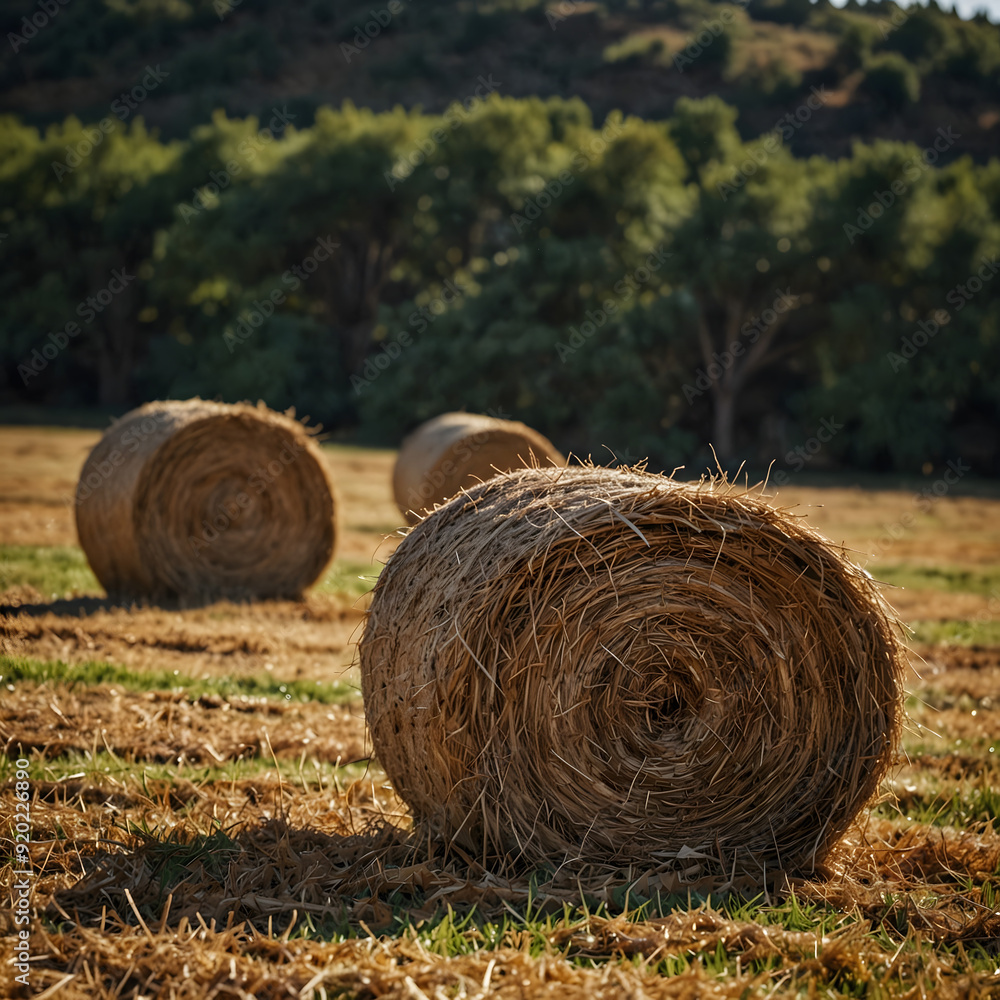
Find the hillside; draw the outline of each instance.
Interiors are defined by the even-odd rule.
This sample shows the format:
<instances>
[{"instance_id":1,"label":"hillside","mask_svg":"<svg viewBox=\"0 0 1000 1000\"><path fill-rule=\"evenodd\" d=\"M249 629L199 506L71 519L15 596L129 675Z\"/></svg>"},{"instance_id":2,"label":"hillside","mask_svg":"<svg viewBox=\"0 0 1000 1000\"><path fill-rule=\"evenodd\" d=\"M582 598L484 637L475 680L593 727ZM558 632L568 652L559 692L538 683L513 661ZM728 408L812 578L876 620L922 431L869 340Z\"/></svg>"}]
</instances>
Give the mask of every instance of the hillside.
<instances>
[{"instance_id":1,"label":"hillside","mask_svg":"<svg viewBox=\"0 0 1000 1000\"><path fill-rule=\"evenodd\" d=\"M480 75L493 80L503 96L580 96L600 121L614 108L650 119L669 118L678 97L717 94L740 111L738 125L744 138L760 134L799 107L815 88L825 88L823 110L789 139L795 155L847 156L853 139L901 139L924 145L942 123L962 134L962 152L982 162L1000 146L1000 28L983 18L968 23L935 7L901 9L887 2L836 9L804 0L755 0L737 5L700 0L608 0L500 0L490 3L449 0L382 0L363 4L314 2L288 6L268 0L105 0L99 17L85 4L58 5L51 16L30 0L5 3L0 22L13 52L0 71L0 111L17 113L29 124L44 125L74 113L83 120L140 115L167 137L181 137L221 106L231 115L270 114L272 106L285 105L299 127L312 124L316 107L348 101L380 111L399 105L436 112L473 93ZM29 38L31 16L39 26Z\"/></svg>"},{"instance_id":2,"label":"hillside","mask_svg":"<svg viewBox=\"0 0 1000 1000\"><path fill-rule=\"evenodd\" d=\"M517 9L387 0L384 6L282 8L265 0L109 0L97 18L82 3L41 0L4 71L0 142L0 392L6 405L119 412L148 399L199 396L297 407L346 439L393 445L420 421L454 408L508 415L541 430L564 452L703 467L717 456L784 476L839 467L913 473L955 464L980 476L1000 473L1000 300L994 292L1000 244L1000 28L931 8L840 10L799 0L751 0L748 8L699 0L597 6L562 0Z\"/></svg>"}]
</instances>

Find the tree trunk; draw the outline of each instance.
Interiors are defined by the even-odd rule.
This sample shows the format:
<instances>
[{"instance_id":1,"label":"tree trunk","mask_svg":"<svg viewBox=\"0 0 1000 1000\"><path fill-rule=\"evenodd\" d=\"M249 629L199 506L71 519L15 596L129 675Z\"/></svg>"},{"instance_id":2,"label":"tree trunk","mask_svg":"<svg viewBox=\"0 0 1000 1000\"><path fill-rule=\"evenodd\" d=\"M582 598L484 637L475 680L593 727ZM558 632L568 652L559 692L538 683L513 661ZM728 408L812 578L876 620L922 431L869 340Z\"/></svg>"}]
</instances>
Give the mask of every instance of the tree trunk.
<instances>
[{"instance_id":1,"label":"tree trunk","mask_svg":"<svg viewBox=\"0 0 1000 1000\"><path fill-rule=\"evenodd\" d=\"M91 294L96 298L103 289L111 290L112 298L105 306L97 298L96 314L84 327L85 335L91 346L88 352L91 358L96 357L96 367L98 399L102 406L121 407L131 402L132 376L142 334L134 315L137 299L134 278L116 292L111 289L111 281L117 270L134 277L136 265L127 259L121 264L115 259L102 258L95 261L89 272Z\"/></svg>"},{"instance_id":2,"label":"tree trunk","mask_svg":"<svg viewBox=\"0 0 1000 1000\"><path fill-rule=\"evenodd\" d=\"M711 443L720 461L725 462L733 458L735 447L734 423L736 410L736 392L726 390L722 385L717 385L714 395L713 433Z\"/></svg>"}]
</instances>

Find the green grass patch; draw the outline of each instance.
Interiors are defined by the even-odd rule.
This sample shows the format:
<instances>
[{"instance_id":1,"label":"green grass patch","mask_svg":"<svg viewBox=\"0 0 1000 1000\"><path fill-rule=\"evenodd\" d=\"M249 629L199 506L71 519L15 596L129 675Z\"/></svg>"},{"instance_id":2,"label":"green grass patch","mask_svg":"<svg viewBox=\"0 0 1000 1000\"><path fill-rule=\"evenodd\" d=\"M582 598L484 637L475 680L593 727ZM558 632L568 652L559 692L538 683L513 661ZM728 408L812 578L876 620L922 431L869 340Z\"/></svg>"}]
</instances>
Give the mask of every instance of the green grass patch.
<instances>
[{"instance_id":1,"label":"green grass patch","mask_svg":"<svg viewBox=\"0 0 1000 1000\"><path fill-rule=\"evenodd\" d=\"M334 561L322 579L312 588L319 593L331 593L353 598L361 597L373 589L382 568L381 564L366 563L348 560L339 559Z\"/></svg>"},{"instance_id":2,"label":"green grass patch","mask_svg":"<svg viewBox=\"0 0 1000 1000\"><path fill-rule=\"evenodd\" d=\"M146 860L154 877L158 877L160 892L164 895L189 877L194 877L199 880L207 876L221 882L225 878L230 862L236 859L241 852L241 846L223 830L219 829L209 834L199 835L189 841L169 837L165 840L149 839Z\"/></svg>"},{"instance_id":3,"label":"green grass patch","mask_svg":"<svg viewBox=\"0 0 1000 1000\"><path fill-rule=\"evenodd\" d=\"M911 718L904 731L900 748L907 754L913 756L943 757L956 753L981 758L986 766L994 766L993 761L1000 765L1000 740L983 736L961 739L946 731L942 732L932 716L921 715L923 704L906 699Z\"/></svg>"},{"instance_id":4,"label":"green grass patch","mask_svg":"<svg viewBox=\"0 0 1000 1000\"><path fill-rule=\"evenodd\" d=\"M529 901L526 905L508 905L507 912L497 919L485 919L474 909L448 907L431 919L413 919L407 905L413 900L394 892L385 900L394 908L390 924L378 931L392 938L406 938L417 941L425 951L447 959L503 948L525 951L534 959L555 953L582 967L595 967L607 961L607 954L587 954L592 939L589 935L592 917L603 918L620 911L584 902L576 906L565 904L555 909ZM655 916L706 906L727 918L795 932L806 931L822 935L859 919L822 905L802 903L793 894L776 906L765 905L761 895L750 899L733 895L708 898L664 897L658 906L624 910L629 920L638 923ZM721 944L716 949L689 956L677 955L654 961L653 970L667 976L688 973L695 964L713 976L734 975L742 947L737 945L730 954ZM316 920L308 914L301 918L292 937L340 941L359 933L346 919L327 916ZM781 960L775 955L751 966L756 971L778 966ZM749 967L745 959L742 963L744 971Z\"/></svg>"},{"instance_id":5,"label":"green grass patch","mask_svg":"<svg viewBox=\"0 0 1000 1000\"><path fill-rule=\"evenodd\" d=\"M982 645L987 646L1000 645L1000 620L960 620L952 619L941 621L917 621L909 623L913 633L911 641L930 644L943 643L958 645Z\"/></svg>"},{"instance_id":6,"label":"green grass patch","mask_svg":"<svg viewBox=\"0 0 1000 1000\"><path fill-rule=\"evenodd\" d=\"M197 678L166 670L135 670L103 661L87 661L77 664L68 664L61 660L49 661L0 654L0 684L13 685L20 683L58 683L70 685L114 685L129 691L183 690L191 700L210 693L224 697L252 697L276 700L337 704L360 700L360 691L357 685L346 681L325 682L298 680L282 680L266 674L244 677L209 677Z\"/></svg>"},{"instance_id":7,"label":"green grass patch","mask_svg":"<svg viewBox=\"0 0 1000 1000\"><path fill-rule=\"evenodd\" d=\"M17 586L31 586L48 599L60 599L78 596L102 596L104 592L90 568L82 549L74 546L0 546L0 591ZM373 589L382 565L341 559L336 559L313 589L318 593L337 594L353 600Z\"/></svg>"},{"instance_id":8,"label":"green grass patch","mask_svg":"<svg viewBox=\"0 0 1000 1000\"><path fill-rule=\"evenodd\" d=\"M893 820L904 819L925 825L963 829L984 827L988 824L995 824L1000 813L1000 789L985 783L943 783L933 781L920 783L922 787L896 788L897 800L880 804L874 811L876 815Z\"/></svg>"},{"instance_id":9,"label":"green grass patch","mask_svg":"<svg viewBox=\"0 0 1000 1000\"><path fill-rule=\"evenodd\" d=\"M202 765L185 762L156 763L145 760L131 760L102 748L95 752L71 751L48 760L39 754L29 754L30 781L60 782L74 780L99 783L104 779L113 779L123 789L151 796L151 785L155 782L173 783L187 781L200 788L249 780L280 779L288 785L310 791L347 787L356 780L369 779L379 784L387 779L379 764L366 761L338 765L334 763L300 758L296 759L251 756L211 765ZM0 754L0 782L8 780L14 770L14 760Z\"/></svg>"},{"instance_id":10,"label":"green grass patch","mask_svg":"<svg viewBox=\"0 0 1000 1000\"><path fill-rule=\"evenodd\" d=\"M929 709L936 712L955 709L965 712L985 710L989 711L996 705L1000 705L1000 695L985 695L976 699L964 691L957 692L932 685L913 690L906 696L905 705L908 712L912 715L924 709Z\"/></svg>"},{"instance_id":11,"label":"green grass patch","mask_svg":"<svg viewBox=\"0 0 1000 1000\"><path fill-rule=\"evenodd\" d=\"M668 65L671 61L671 56L661 38L644 33L634 33L604 48L602 57L605 64L614 64L660 66Z\"/></svg>"},{"instance_id":12,"label":"green grass patch","mask_svg":"<svg viewBox=\"0 0 1000 1000\"><path fill-rule=\"evenodd\" d=\"M930 566L908 563L893 564L878 564L868 567L869 572L878 580L896 587L926 590L934 590L950 593L968 593L986 596L1000 596L1000 567L985 569L980 568L972 569L961 566Z\"/></svg>"},{"instance_id":13,"label":"green grass patch","mask_svg":"<svg viewBox=\"0 0 1000 1000\"><path fill-rule=\"evenodd\" d=\"M90 568L82 550L74 546L0 546L0 591L16 586L31 586L50 599L78 596L102 595L103 590Z\"/></svg>"},{"instance_id":14,"label":"green grass patch","mask_svg":"<svg viewBox=\"0 0 1000 1000\"><path fill-rule=\"evenodd\" d=\"M446 959L506 948L523 951L535 960L554 954L581 968L597 968L610 962L643 966L651 973L671 977L697 972L720 980L747 972L773 975L790 967L789 961L778 954L747 960L744 946L737 941L730 951L721 942L713 949L695 947L686 953L654 958L648 965L643 958L590 952L592 917L605 917L605 910L566 906L550 915L528 907L526 912L512 906L499 920L481 920L475 912L458 913L451 908L431 920L413 920L404 913L395 914L391 927L376 930L389 937L418 941L422 950ZM959 956L957 947L937 944L912 934L900 945L898 937L887 932L888 921L896 914L906 924L907 909L898 899L886 897L885 919L851 945L861 956L871 946L883 953L905 953L909 958L907 973L872 990L872 976L859 961L856 968L816 970L815 965L802 977L801 988L780 995L814 996L817 986L833 997L884 997L908 995L913 986L911 975L932 978L942 956L960 960L966 970L990 976L996 963L988 947L968 942ZM794 932L800 930L822 935L858 922L860 915L839 913L825 907L802 906L793 895L779 906L765 906L757 899L737 919ZM365 935L367 928L358 929L343 916L318 918L309 913L299 916L292 938L338 941ZM628 920L639 923L650 914L638 910L627 914ZM692 908L687 903L676 908L682 911ZM728 916L725 906L714 910Z\"/></svg>"}]
</instances>

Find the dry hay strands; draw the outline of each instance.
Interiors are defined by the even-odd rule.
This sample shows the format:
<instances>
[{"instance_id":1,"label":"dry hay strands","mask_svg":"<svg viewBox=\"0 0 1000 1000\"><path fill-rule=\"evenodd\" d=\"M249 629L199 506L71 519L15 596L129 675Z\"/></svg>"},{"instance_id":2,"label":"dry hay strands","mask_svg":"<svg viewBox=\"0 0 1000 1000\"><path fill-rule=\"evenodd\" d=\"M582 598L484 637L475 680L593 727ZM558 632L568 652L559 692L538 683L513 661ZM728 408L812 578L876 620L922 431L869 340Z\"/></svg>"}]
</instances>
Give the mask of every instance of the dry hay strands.
<instances>
[{"instance_id":1,"label":"dry hay strands","mask_svg":"<svg viewBox=\"0 0 1000 1000\"><path fill-rule=\"evenodd\" d=\"M800 518L716 480L690 485L640 471L574 467L525 470L494 478L443 506L413 529L389 560L375 590L360 650L363 692L376 755L422 828L486 859L514 855L536 865L578 861L600 865L713 869L753 876L811 869L872 797L895 751L901 724L902 644L872 579Z\"/></svg>"},{"instance_id":2,"label":"dry hay strands","mask_svg":"<svg viewBox=\"0 0 1000 1000\"><path fill-rule=\"evenodd\" d=\"M565 466L565 459L549 440L523 423L463 412L452 412L443 414L419 426L402 444L393 472L393 490L397 505L410 525L417 523L424 514L461 491L503 472L533 466Z\"/></svg>"},{"instance_id":3,"label":"dry hay strands","mask_svg":"<svg viewBox=\"0 0 1000 1000\"><path fill-rule=\"evenodd\" d=\"M290 416L246 404L231 405L196 400L152 402L130 412L111 426L94 448L82 470L76 493L76 519L80 542L99 581L113 599L205 601L220 599L296 597L322 574L333 555L336 536L334 494L326 463L311 431Z\"/></svg>"}]
</instances>

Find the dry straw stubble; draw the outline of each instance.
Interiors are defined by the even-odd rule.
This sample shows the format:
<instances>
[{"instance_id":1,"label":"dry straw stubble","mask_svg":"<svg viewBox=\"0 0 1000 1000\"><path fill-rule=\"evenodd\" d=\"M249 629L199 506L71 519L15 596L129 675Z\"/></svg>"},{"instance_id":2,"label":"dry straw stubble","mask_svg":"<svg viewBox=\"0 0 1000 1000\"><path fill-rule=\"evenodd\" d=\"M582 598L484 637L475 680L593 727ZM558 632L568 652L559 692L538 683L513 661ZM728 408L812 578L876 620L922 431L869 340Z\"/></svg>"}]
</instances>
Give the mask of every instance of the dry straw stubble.
<instances>
[{"instance_id":1,"label":"dry straw stubble","mask_svg":"<svg viewBox=\"0 0 1000 1000\"><path fill-rule=\"evenodd\" d=\"M334 491L325 461L311 431L290 416L247 404L230 405L196 400L151 402L125 415L108 429L86 461L77 487L76 516L79 539L96 576L112 598L146 600L295 597L320 576L332 557L336 539Z\"/></svg>"},{"instance_id":2,"label":"dry straw stubble","mask_svg":"<svg viewBox=\"0 0 1000 1000\"><path fill-rule=\"evenodd\" d=\"M397 506L411 525L416 523L423 514L459 492L501 472L538 465L563 466L566 460L548 439L523 423L484 415L450 411L421 425L403 441L393 472L393 489Z\"/></svg>"},{"instance_id":3,"label":"dry straw stubble","mask_svg":"<svg viewBox=\"0 0 1000 1000\"><path fill-rule=\"evenodd\" d=\"M520 470L469 489L416 526L391 557L376 587L360 650L364 698L376 754L422 829L488 859L513 855L533 864L706 865L750 875L811 869L871 799L895 751L901 724L901 642L873 581L802 519L715 479L691 485L636 470L577 468Z\"/></svg>"}]
</instances>

